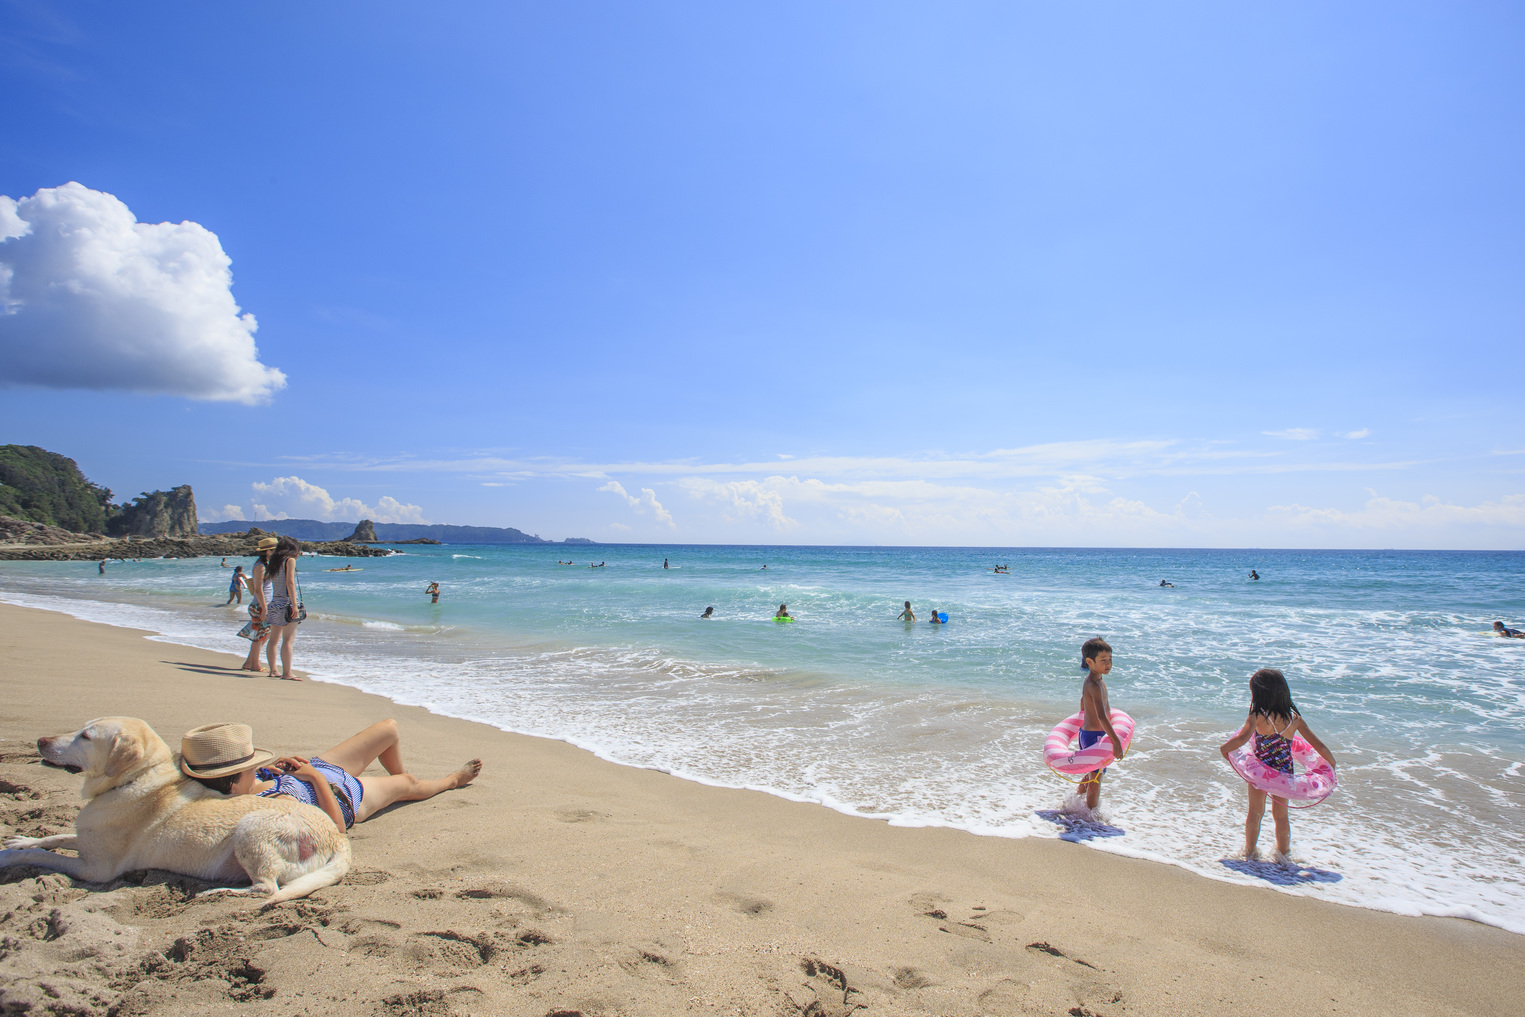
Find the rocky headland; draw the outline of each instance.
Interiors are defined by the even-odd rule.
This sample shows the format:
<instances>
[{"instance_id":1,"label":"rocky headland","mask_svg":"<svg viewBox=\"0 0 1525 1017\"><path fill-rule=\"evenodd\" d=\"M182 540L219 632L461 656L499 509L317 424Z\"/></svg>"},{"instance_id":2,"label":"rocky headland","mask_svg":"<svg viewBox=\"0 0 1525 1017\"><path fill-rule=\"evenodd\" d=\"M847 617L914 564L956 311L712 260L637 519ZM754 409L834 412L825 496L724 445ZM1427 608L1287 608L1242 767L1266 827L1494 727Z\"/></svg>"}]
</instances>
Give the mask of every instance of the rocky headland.
<instances>
[{"instance_id":1,"label":"rocky headland","mask_svg":"<svg viewBox=\"0 0 1525 1017\"><path fill-rule=\"evenodd\" d=\"M127 559L254 556L259 538L276 535L252 526L246 533L171 537L124 536L120 537L75 533L56 527L0 515L0 560L50 560L54 561ZM389 547L342 541L299 541L303 551L338 556L367 557L385 556L394 553Z\"/></svg>"}]
</instances>

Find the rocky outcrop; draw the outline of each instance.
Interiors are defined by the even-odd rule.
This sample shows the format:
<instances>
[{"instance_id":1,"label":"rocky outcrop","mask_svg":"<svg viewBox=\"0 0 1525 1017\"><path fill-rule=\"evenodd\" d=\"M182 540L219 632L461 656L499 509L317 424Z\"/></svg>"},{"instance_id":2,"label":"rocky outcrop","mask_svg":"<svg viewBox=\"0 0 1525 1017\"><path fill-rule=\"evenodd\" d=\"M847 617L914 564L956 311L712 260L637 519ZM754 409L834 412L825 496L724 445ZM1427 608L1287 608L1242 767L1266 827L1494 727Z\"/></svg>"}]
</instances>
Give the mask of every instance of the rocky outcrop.
<instances>
[{"instance_id":1,"label":"rocky outcrop","mask_svg":"<svg viewBox=\"0 0 1525 1017\"><path fill-rule=\"evenodd\" d=\"M53 527L40 527L48 533L37 534L37 524L0 517L0 549L0 560L81 560L255 556L260 537L274 535L253 527L247 533L209 536L147 538L143 537L112 538L68 533ZM299 542L304 552L351 557L376 557L396 553L386 547L339 541Z\"/></svg>"},{"instance_id":2,"label":"rocky outcrop","mask_svg":"<svg viewBox=\"0 0 1525 1017\"><path fill-rule=\"evenodd\" d=\"M146 492L128 504L123 505L119 514L111 520L110 531L115 535L161 538L188 538L197 536L197 516L192 488L188 485L181 485L168 492L160 491Z\"/></svg>"},{"instance_id":3,"label":"rocky outcrop","mask_svg":"<svg viewBox=\"0 0 1525 1017\"><path fill-rule=\"evenodd\" d=\"M358 542L373 543L378 541L373 521L364 518L357 524L353 533L342 539L346 542Z\"/></svg>"},{"instance_id":4,"label":"rocky outcrop","mask_svg":"<svg viewBox=\"0 0 1525 1017\"><path fill-rule=\"evenodd\" d=\"M6 516L0 516L0 547L13 544L50 546L77 544L84 542L109 542L109 538L96 534L80 534L59 527Z\"/></svg>"}]
</instances>

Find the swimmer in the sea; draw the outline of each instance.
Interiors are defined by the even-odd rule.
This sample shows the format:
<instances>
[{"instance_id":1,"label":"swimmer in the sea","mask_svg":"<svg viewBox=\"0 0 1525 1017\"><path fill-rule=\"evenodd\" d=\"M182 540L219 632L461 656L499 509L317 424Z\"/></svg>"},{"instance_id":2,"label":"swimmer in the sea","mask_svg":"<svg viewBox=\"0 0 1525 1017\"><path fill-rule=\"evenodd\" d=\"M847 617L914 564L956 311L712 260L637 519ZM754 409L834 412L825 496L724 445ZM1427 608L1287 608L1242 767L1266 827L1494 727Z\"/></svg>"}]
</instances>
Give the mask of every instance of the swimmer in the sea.
<instances>
[{"instance_id":1,"label":"swimmer in the sea","mask_svg":"<svg viewBox=\"0 0 1525 1017\"><path fill-rule=\"evenodd\" d=\"M791 617L787 610L787 605L781 603L774 617L777 618L789 618Z\"/></svg>"},{"instance_id":2,"label":"swimmer in the sea","mask_svg":"<svg viewBox=\"0 0 1525 1017\"><path fill-rule=\"evenodd\" d=\"M712 619L714 614L714 610L713 606L707 606L702 615L700 616L701 620L705 620Z\"/></svg>"},{"instance_id":3,"label":"swimmer in the sea","mask_svg":"<svg viewBox=\"0 0 1525 1017\"><path fill-rule=\"evenodd\" d=\"M440 595L440 590L438 582L431 582L425 590L426 594L431 595L431 603L438 603Z\"/></svg>"},{"instance_id":4,"label":"swimmer in the sea","mask_svg":"<svg viewBox=\"0 0 1525 1017\"><path fill-rule=\"evenodd\" d=\"M1174 584L1162 579L1159 584L1159 587L1174 588Z\"/></svg>"},{"instance_id":5,"label":"swimmer in the sea","mask_svg":"<svg viewBox=\"0 0 1525 1017\"><path fill-rule=\"evenodd\" d=\"M664 558L663 568L668 570L669 566L669 560L666 558Z\"/></svg>"},{"instance_id":6,"label":"swimmer in the sea","mask_svg":"<svg viewBox=\"0 0 1525 1017\"><path fill-rule=\"evenodd\" d=\"M911 602L907 600L904 603L904 610L897 616L897 620L908 622L916 622L916 617L912 611Z\"/></svg>"},{"instance_id":7,"label":"swimmer in the sea","mask_svg":"<svg viewBox=\"0 0 1525 1017\"><path fill-rule=\"evenodd\" d=\"M1249 580L1258 580L1261 578L1253 568L1248 575Z\"/></svg>"},{"instance_id":8,"label":"swimmer in the sea","mask_svg":"<svg viewBox=\"0 0 1525 1017\"><path fill-rule=\"evenodd\" d=\"M929 617L929 623L936 625L944 624L941 617L936 609L931 609Z\"/></svg>"},{"instance_id":9,"label":"swimmer in the sea","mask_svg":"<svg viewBox=\"0 0 1525 1017\"><path fill-rule=\"evenodd\" d=\"M1525 631L1520 630L1504 626L1501 620L1493 622L1493 630L1495 634L1505 638L1525 638Z\"/></svg>"}]
</instances>

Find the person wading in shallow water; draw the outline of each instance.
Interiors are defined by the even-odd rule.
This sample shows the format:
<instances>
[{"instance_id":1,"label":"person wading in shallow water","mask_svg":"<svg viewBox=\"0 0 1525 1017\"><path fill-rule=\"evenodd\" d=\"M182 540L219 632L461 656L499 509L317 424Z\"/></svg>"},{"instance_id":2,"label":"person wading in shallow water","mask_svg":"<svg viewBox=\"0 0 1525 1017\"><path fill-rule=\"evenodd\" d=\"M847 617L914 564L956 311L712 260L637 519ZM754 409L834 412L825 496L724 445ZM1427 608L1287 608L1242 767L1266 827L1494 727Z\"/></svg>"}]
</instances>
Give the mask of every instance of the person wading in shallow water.
<instances>
[{"instance_id":1,"label":"person wading in shallow water","mask_svg":"<svg viewBox=\"0 0 1525 1017\"><path fill-rule=\"evenodd\" d=\"M440 590L438 582L431 582L426 589L425 593L431 596L431 603L437 604L440 596Z\"/></svg>"}]
</instances>

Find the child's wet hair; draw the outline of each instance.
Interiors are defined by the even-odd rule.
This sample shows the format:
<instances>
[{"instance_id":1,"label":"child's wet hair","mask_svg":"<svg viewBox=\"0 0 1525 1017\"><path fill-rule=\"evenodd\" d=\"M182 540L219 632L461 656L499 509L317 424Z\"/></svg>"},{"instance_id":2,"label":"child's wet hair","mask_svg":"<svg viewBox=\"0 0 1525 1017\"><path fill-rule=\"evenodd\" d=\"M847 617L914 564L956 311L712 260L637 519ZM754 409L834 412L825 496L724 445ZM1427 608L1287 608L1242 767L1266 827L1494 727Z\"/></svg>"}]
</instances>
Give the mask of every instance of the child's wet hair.
<instances>
[{"instance_id":1,"label":"child's wet hair","mask_svg":"<svg viewBox=\"0 0 1525 1017\"><path fill-rule=\"evenodd\" d=\"M1250 713L1268 717L1282 717L1290 719L1298 714L1283 672L1274 668L1262 668L1253 674L1250 679L1251 695Z\"/></svg>"},{"instance_id":2,"label":"child's wet hair","mask_svg":"<svg viewBox=\"0 0 1525 1017\"><path fill-rule=\"evenodd\" d=\"M1081 670L1087 671L1091 670L1086 660L1095 660L1101 652L1111 653L1113 648L1101 637L1097 636L1087 640L1081 648Z\"/></svg>"}]
</instances>

